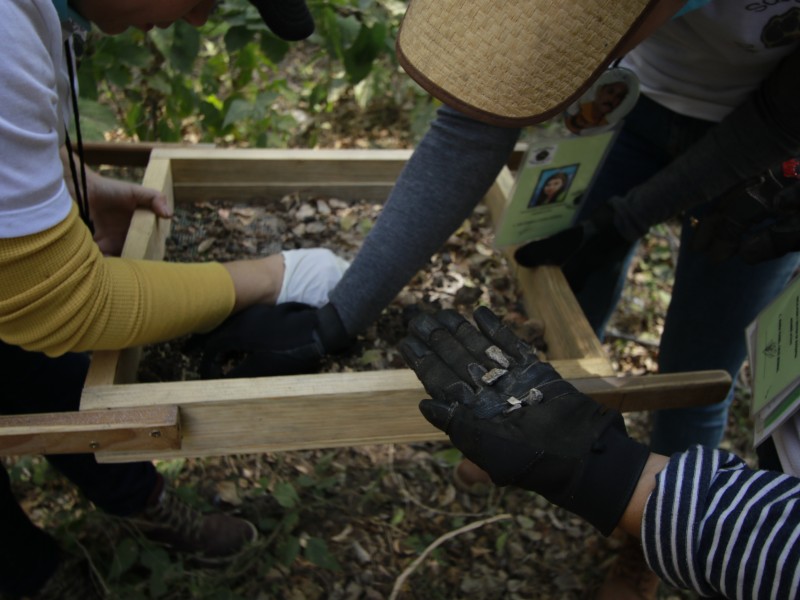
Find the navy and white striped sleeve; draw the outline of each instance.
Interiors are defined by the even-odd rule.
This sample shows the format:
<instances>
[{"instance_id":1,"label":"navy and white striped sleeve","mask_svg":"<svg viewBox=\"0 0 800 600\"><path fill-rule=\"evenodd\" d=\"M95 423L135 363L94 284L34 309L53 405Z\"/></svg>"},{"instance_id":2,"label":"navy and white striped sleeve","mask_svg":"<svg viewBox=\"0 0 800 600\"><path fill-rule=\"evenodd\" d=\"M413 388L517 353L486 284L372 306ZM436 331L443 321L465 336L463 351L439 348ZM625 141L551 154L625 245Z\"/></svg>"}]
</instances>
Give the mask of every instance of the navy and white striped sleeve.
<instances>
[{"instance_id":1,"label":"navy and white striped sleeve","mask_svg":"<svg viewBox=\"0 0 800 600\"><path fill-rule=\"evenodd\" d=\"M675 587L692 589L702 596L719 596L740 599L784 599L800 597L800 479L774 472L749 469L741 459L728 452L695 446L687 452L674 455L664 470L657 476L656 487L646 504L642 525L642 541L647 562L662 579Z\"/></svg>"}]
</instances>

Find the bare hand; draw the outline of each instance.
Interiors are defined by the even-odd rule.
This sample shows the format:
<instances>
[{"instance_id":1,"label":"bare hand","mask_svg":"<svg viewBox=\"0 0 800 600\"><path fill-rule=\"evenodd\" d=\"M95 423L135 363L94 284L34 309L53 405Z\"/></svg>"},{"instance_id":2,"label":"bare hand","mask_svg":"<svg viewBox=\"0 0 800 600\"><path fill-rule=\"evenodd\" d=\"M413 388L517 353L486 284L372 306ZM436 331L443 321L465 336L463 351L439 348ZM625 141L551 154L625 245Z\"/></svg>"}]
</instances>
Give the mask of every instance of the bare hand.
<instances>
[{"instance_id":1,"label":"bare hand","mask_svg":"<svg viewBox=\"0 0 800 600\"><path fill-rule=\"evenodd\" d=\"M107 178L92 172L87 172L87 179L90 213L95 229L94 240L105 255L120 256L135 209L148 209L161 218L171 218L172 213L167 200L163 193L132 183Z\"/></svg>"}]
</instances>

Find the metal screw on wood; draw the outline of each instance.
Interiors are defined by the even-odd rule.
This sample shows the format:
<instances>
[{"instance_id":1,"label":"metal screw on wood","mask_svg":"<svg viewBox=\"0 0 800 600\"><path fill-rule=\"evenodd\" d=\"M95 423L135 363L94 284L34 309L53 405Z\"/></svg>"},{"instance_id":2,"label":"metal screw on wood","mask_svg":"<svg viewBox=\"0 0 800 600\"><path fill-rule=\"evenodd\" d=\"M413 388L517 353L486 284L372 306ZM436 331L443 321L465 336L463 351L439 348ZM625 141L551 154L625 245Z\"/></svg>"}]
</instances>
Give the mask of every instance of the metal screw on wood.
<instances>
[{"instance_id":1,"label":"metal screw on wood","mask_svg":"<svg viewBox=\"0 0 800 600\"><path fill-rule=\"evenodd\" d=\"M100 447L100 443L96 441L92 441L89 443L89 447L93 450L95 450L99 448Z\"/></svg>"}]
</instances>

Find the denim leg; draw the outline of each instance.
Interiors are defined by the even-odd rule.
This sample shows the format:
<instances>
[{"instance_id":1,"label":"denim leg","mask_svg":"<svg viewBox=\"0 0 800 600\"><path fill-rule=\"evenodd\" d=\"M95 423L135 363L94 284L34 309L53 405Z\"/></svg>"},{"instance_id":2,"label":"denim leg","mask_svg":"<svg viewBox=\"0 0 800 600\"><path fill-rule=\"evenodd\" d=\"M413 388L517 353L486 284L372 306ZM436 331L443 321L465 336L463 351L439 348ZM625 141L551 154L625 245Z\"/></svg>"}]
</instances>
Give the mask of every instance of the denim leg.
<instances>
[{"instance_id":1,"label":"denim leg","mask_svg":"<svg viewBox=\"0 0 800 600\"><path fill-rule=\"evenodd\" d=\"M800 264L800 254L794 253L755 265L748 265L736 257L713 265L705 256L692 250L694 230L688 223L688 216L682 227L681 242L671 301L667 313L659 351L659 371L665 373L717 369L726 370L734 379L746 357L745 329L758 314L785 286ZM651 445L653 451L667 455L684 450L695 443L717 448L722 438L727 422L728 407L733 398L733 388L725 400L712 406L658 411L654 412ZM702 216L703 209L695 211L695 216Z\"/></svg>"},{"instance_id":2,"label":"denim leg","mask_svg":"<svg viewBox=\"0 0 800 600\"><path fill-rule=\"evenodd\" d=\"M39 353L31 352L0 342L0 371L4 385L0 414L17 414L72 411L78 410L82 388L89 365L88 355L74 353L55 358ZM16 595L18 589L27 594L39 588L53 571L58 561L58 548L54 540L31 524L13 497L5 470L0 469L0 544L0 589ZM105 511L120 516L130 515L143 509L156 483L156 473L152 463L98 464L93 454L51 455L46 457L51 464L77 486L88 499Z\"/></svg>"},{"instance_id":3,"label":"denim leg","mask_svg":"<svg viewBox=\"0 0 800 600\"><path fill-rule=\"evenodd\" d=\"M626 119L588 195L584 200L577 216L579 220L587 218L601 205L614 196L622 197L631 189L646 181L667 165L705 132L711 123L678 115L642 95ZM603 338L605 329L621 296L629 266L637 250L635 245L622 261L607 264L593 273L582 288L576 292L576 297L593 329L599 337Z\"/></svg>"}]
</instances>

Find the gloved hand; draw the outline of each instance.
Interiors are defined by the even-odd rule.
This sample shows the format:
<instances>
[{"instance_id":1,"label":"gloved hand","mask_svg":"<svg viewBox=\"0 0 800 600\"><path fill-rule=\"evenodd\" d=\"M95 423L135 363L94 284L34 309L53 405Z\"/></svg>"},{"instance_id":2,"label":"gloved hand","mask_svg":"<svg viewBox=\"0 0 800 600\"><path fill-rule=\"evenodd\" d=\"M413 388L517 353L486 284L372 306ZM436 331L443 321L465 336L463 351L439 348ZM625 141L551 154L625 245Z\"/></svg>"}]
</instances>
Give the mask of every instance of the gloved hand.
<instances>
[{"instance_id":1,"label":"gloved hand","mask_svg":"<svg viewBox=\"0 0 800 600\"><path fill-rule=\"evenodd\" d=\"M227 377L232 378L284 375L314 372L319 369L322 359L326 355L343 351L354 342L347 333L333 305L329 304L319 309L303 304L290 302L274 306L256 305L243 310L231 316L211 332L194 336L189 345L194 348L200 347L202 351L200 374L203 379ZM225 372L226 365L231 365L230 371Z\"/></svg>"},{"instance_id":2,"label":"gloved hand","mask_svg":"<svg viewBox=\"0 0 800 600\"><path fill-rule=\"evenodd\" d=\"M330 291L337 285L345 271L350 266L348 262L327 249L321 248L282 251L285 270L281 289L276 304L295 302L317 307L327 304Z\"/></svg>"},{"instance_id":3,"label":"gloved hand","mask_svg":"<svg viewBox=\"0 0 800 600\"><path fill-rule=\"evenodd\" d=\"M757 177L737 186L719 198L715 203L716 208L698 222L693 243L693 250L707 253L712 262L720 262L738 254L746 263L753 264L779 257L791 252L800 250L800 180L793 174L784 174L782 167L774 167Z\"/></svg>"},{"instance_id":4,"label":"gloved hand","mask_svg":"<svg viewBox=\"0 0 800 600\"><path fill-rule=\"evenodd\" d=\"M527 267L531 267L550 264L560 266L573 291L577 292L581 290L592 272L604 265L623 261L634 243L623 236L614 224L615 213L610 203L606 203L592 213L590 217L574 226L546 238L530 242L517 249L514 256L518 264Z\"/></svg>"},{"instance_id":5,"label":"gloved hand","mask_svg":"<svg viewBox=\"0 0 800 600\"><path fill-rule=\"evenodd\" d=\"M550 365L539 361L533 351L510 331L488 308L482 307L473 312L477 329L454 311L442 311L434 317L422 314L411 321L409 335L400 343L400 350L432 398L420 402L420 410L428 421L449 435L452 442L468 458L486 471L497 485L514 485L539 493L552 502L584 518L606 536L614 529L628 504L649 455L647 447L629 438L621 415L596 403L562 379Z\"/></svg>"}]
</instances>

